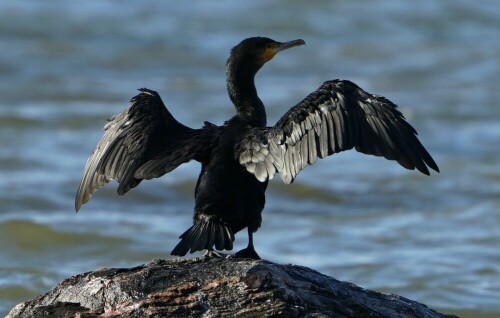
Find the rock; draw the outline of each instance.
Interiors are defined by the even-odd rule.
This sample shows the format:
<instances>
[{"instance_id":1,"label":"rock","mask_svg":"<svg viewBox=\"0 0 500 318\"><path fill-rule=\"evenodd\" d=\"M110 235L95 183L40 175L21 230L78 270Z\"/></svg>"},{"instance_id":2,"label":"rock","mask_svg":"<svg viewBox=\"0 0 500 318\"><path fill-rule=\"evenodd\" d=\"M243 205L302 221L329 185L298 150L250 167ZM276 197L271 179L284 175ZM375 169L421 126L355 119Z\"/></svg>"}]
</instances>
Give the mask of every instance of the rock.
<instances>
[{"instance_id":1,"label":"rock","mask_svg":"<svg viewBox=\"0 0 500 318\"><path fill-rule=\"evenodd\" d=\"M8 314L7 318L22 317L161 317L358 317L416 317L420 318L455 317L438 313L424 305L397 295L384 294L361 288L351 283L339 281L302 266L277 264L262 260L209 258L201 258L194 259L154 260L147 264L129 269L123 268L104 269L77 275L66 279L46 293L32 300L18 305Z\"/></svg>"}]
</instances>

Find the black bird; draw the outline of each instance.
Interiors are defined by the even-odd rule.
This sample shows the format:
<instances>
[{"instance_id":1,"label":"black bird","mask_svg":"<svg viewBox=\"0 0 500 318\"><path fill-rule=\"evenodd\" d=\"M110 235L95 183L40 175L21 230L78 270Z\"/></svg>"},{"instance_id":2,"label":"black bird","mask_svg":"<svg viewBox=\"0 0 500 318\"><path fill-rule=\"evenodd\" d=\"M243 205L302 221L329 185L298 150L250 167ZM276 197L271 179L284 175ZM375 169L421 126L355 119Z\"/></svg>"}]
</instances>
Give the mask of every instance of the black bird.
<instances>
[{"instance_id":1,"label":"black bird","mask_svg":"<svg viewBox=\"0 0 500 318\"><path fill-rule=\"evenodd\" d=\"M279 42L263 37L252 37L244 40L232 49L227 64L226 73L229 96L236 109L236 115L220 126L206 122L201 129L192 129L178 122L170 113L156 92L142 87L139 94L131 99L131 106L121 113L110 118L104 128L104 135L87 161L75 200L76 211L89 200L94 191L114 178L119 184L117 192L121 195L138 185L142 180L159 177L173 170L180 165L193 159L201 163L201 171L195 189L195 204L193 225L180 236L181 240L170 254L180 256L202 250L217 254L214 250L229 250L233 248L234 234L247 227L249 239L248 247L234 254L241 257L260 258L253 247L253 234L261 225L261 215L265 202L265 191L269 180L278 172L285 183L289 184L306 165L315 163L317 159L354 148L360 152L396 161L407 169L416 169L429 176L429 167L439 172L437 165L418 139L416 130L408 123L392 102L381 96L369 94L350 81L337 79L326 82L291 109L273 126L267 127L265 107L257 94L254 78L259 69L279 52L306 43L300 39L287 42Z\"/></svg>"}]
</instances>

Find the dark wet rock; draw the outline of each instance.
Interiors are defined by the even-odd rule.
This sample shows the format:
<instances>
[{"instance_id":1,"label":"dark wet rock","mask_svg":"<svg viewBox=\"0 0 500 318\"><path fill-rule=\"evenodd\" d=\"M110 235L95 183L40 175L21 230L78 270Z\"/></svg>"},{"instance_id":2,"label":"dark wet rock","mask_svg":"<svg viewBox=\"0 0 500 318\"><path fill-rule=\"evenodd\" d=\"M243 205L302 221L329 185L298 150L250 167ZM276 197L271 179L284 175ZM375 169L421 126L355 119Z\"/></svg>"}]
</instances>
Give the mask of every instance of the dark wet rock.
<instances>
[{"instance_id":1,"label":"dark wet rock","mask_svg":"<svg viewBox=\"0 0 500 318\"><path fill-rule=\"evenodd\" d=\"M9 313L8 318L21 317L138 317L321 317L416 317L420 318L455 317L438 313L424 305L397 295L379 293L362 288L350 283L338 281L308 268L294 265L281 265L265 261L242 259L198 258L200 259L156 260L138 267L126 269L104 269L77 275L64 280L48 292L30 301L18 305Z\"/></svg>"}]
</instances>

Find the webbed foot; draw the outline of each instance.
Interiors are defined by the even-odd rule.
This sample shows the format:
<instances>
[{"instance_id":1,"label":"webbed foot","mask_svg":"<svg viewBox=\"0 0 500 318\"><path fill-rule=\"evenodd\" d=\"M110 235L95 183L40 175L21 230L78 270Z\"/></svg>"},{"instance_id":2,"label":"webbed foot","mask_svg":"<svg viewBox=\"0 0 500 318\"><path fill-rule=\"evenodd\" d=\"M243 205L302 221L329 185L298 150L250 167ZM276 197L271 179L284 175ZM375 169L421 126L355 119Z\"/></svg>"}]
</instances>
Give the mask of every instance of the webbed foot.
<instances>
[{"instance_id":1,"label":"webbed foot","mask_svg":"<svg viewBox=\"0 0 500 318\"><path fill-rule=\"evenodd\" d=\"M254 248L247 247L247 248L241 250L236 253L235 253L233 257L239 258L243 258L258 259L256 260L261 259L259 255L257 253Z\"/></svg>"},{"instance_id":2,"label":"webbed foot","mask_svg":"<svg viewBox=\"0 0 500 318\"><path fill-rule=\"evenodd\" d=\"M220 258L226 258L230 255L228 254L227 254L219 252L212 250L207 250L202 256L202 257L207 258L215 258L213 257Z\"/></svg>"}]
</instances>

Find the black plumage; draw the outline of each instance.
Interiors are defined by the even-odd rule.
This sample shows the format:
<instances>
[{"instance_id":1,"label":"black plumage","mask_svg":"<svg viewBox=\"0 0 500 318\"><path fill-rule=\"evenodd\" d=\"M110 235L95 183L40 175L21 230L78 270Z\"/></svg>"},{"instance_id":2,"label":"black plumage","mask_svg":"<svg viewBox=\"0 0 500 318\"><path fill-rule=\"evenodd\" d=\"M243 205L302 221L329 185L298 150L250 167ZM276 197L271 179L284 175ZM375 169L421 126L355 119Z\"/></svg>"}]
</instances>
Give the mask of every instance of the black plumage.
<instances>
[{"instance_id":1,"label":"black plumage","mask_svg":"<svg viewBox=\"0 0 500 318\"><path fill-rule=\"evenodd\" d=\"M113 179L119 183L118 194L124 194L143 180L158 177L193 159L201 163L201 172L195 188L195 206L193 226L180 236L181 240L171 254L182 256L189 252L205 250L232 250L234 234L243 229L248 228L249 246L236 254L237 256L259 258L253 246L253 233L261 226L261 215L265 202L265 191L269 180L278 172L285 183L291 183L305 166L329 155L354 148L360 152L394 160L407 169L416 169L429 176L429 168L439 171L435 162L417 138L417 133L392 102L381 96L369 94L350 81L344 80L329 80L287 112L274 126L268 128L264 106L257 93L253 79L258 70L279 51L305 44L302 39L282 43L266 38L256 37L246 39L232 49L227 65L227 89L237 114L220 126L206 122L201 129L192 129L181 124L171 115L156 92L144 88L131 101L131 106L123 112L110 118L104 129L104 135L86 164L75 201L76 211L89 200L96 189Z\"/></svg>"}]
</instances>

